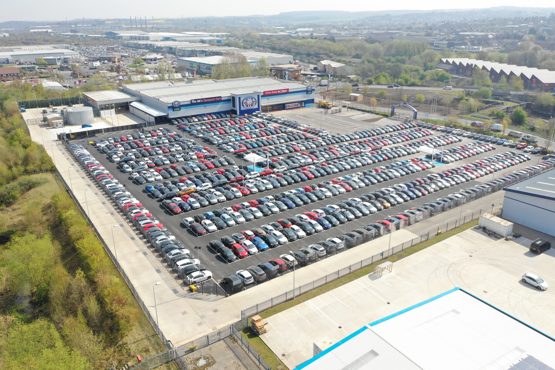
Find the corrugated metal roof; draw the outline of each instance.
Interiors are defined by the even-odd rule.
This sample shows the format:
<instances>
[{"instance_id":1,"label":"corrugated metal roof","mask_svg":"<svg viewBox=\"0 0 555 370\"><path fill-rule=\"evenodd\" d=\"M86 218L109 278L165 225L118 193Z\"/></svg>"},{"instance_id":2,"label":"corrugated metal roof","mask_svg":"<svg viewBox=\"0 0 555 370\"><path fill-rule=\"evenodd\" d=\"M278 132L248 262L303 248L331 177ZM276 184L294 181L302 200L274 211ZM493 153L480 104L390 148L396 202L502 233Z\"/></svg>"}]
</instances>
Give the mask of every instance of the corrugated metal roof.
<instances>
[{"instance_id":1,"label":"corrugated metal roof","mask_svg":"<svg viewBox=\"0 0 555 370\"><path fill-rule=\"evenodd\" d=\"M200 99L214 97L228 97L232 94L241 94L261 91L287 89L292 90L306 89L306 86L299 83L287 82L283 82L270 78L254 78L243 78L223 80L201 80L190 82L170 82L166 81L125 85L129 92L140 94L157 99L165 103L169 104L175 101L185 102L194 99Z\"/></svg>"},{"instance_id":2,"label":"corrugated metal roof","mask_svg":"<svg viewBox=\"0 0 555 370\"><path fill-rule=\"evenodd\" d=\"M505 191L510 192L533 196L549 199L555 200L555 169L544 173L521 182L505 188Z\"/></svg>"}]
</instances>

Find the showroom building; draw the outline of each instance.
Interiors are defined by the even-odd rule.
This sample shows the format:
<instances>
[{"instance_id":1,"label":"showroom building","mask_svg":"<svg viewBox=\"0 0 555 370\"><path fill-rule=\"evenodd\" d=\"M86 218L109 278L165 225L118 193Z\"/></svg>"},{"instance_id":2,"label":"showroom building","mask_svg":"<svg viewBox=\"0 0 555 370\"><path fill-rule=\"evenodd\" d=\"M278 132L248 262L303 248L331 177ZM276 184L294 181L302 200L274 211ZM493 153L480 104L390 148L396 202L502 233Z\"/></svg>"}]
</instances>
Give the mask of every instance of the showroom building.
<instances>
[{"instance_id":1,"label":"showroom building","mask_svg":"<svg viewBox=\"0 0 555 370\"><path fill-rule=\"evenodd\" d=\"M84 93L85 104L93 107L96 116L101 115L107 110L128 111L148 123L158 123L177 118L214 113L232 113L238 115L251 114L258 111L271 111L292 109L310 106L314 103L314 88L295 82L277 80L270 78L263 78L253 77L222 80L197 80L190 82L178 81L163 81L140 83L124 85L120 90L89 92Z\"/></svg>"},{"instance_id":2,"label":"showroom building","mask_svg":"<svg viewBox=\"0 0 555 370\"><path fill-rule=\"evenodd\" d=\"M503 218L555 237L555 169L544 173L503 189L505 190L502 216Z\"/></svg>"}]
</instances>

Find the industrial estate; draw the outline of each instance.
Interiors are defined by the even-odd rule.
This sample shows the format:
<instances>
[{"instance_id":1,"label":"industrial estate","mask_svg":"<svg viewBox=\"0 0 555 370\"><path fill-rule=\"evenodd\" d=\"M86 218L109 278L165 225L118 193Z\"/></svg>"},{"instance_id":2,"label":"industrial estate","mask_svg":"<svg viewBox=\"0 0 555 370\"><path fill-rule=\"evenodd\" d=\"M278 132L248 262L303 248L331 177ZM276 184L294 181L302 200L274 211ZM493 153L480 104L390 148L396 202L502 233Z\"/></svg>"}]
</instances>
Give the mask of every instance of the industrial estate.
<instances>
[{"instance_id":1,"label":"industrial estate","mask_svg":"<svg viewBox=\"0 0 555 370\"><path fill-rule=\"evenodd\" d=\"M555 369L554 271L555 213L555 16L545 9L512 9L448 12L439 21L434 12L343 13L240 17L173 19L127 19L0 23L0 158L1 255L0 264L1 321L0 368L19 368L352 369Z\"/></svg>"}]
</instances>

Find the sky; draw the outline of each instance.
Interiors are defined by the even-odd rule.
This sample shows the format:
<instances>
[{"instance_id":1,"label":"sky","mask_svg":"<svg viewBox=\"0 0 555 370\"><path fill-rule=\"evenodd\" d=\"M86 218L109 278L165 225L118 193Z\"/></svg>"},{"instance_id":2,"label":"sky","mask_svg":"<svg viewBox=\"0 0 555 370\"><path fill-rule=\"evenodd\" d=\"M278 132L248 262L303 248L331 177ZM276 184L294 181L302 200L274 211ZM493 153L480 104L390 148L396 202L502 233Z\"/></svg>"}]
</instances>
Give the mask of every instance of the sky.
<instances>
[{"instance_id":1,"label":"sky","mask_svg":"<svg viewBox=\"0 0 555 370\"><path fill-rule=\"evenodd\" d=\"M170 18L216 16L241 16L259 14L276 14L281 12L307 10L333 10L356 11L387 10L421 10L455 8L459 9L480 8L500 6L555 7L555 0L469 0L453 2L434 0L397 0L393 1L361 0L257 0L204 0L200 1L182 0L87 0L83 1L67 0L21 0L11 1L5 0L0 13L0 21L17 20L33 20L38 21L59 20L83 18L118 18L141 17Z\"/></svg>"}]
</instances>

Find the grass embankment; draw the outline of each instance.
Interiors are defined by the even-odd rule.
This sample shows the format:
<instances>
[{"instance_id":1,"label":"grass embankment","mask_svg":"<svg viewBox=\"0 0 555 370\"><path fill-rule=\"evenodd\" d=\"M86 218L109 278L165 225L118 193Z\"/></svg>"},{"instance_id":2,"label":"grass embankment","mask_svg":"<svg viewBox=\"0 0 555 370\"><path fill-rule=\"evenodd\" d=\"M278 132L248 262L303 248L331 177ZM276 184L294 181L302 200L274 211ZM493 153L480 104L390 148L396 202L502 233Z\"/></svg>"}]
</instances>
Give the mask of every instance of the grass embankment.
<instances>
[{"instance_id":1,"label":"grass embankment","mask_svg":"<svg viewBox=\"0 0 555 370\"><path fill-rule=\"evenodd\" d=\"M93 369L119 367L134 363L136 355L146 356L165 350L90 226L59 182L54 172L52 163L42 147L31 141L13 102L0 100L0 190L0 334L0 369Z\"/></svg>"},{"instance_id":2,"label":"grass embankment","mask_svg":"<svg viewBox=\"0 0 555 370\"><path fill-rule=\"evenodd\" d=\"M267 318L321 295L341 286L372 273L378 265L385 261L381 260L369 265L350 274L344 276L296 297L294 300L290 300L275 306L259 313L260 317ZM430 239L387 258L387 261L395 262L429 247L461 232L477 225L479 221L475 220L448 231L440 234ZM250 345L255 348L266 363L274 369L285 369L287 368L275 353L266 345L262 339L257 336L252 334L247 327L243 332L243 336L248 340Z\"/></svg>"}]
</instances>

